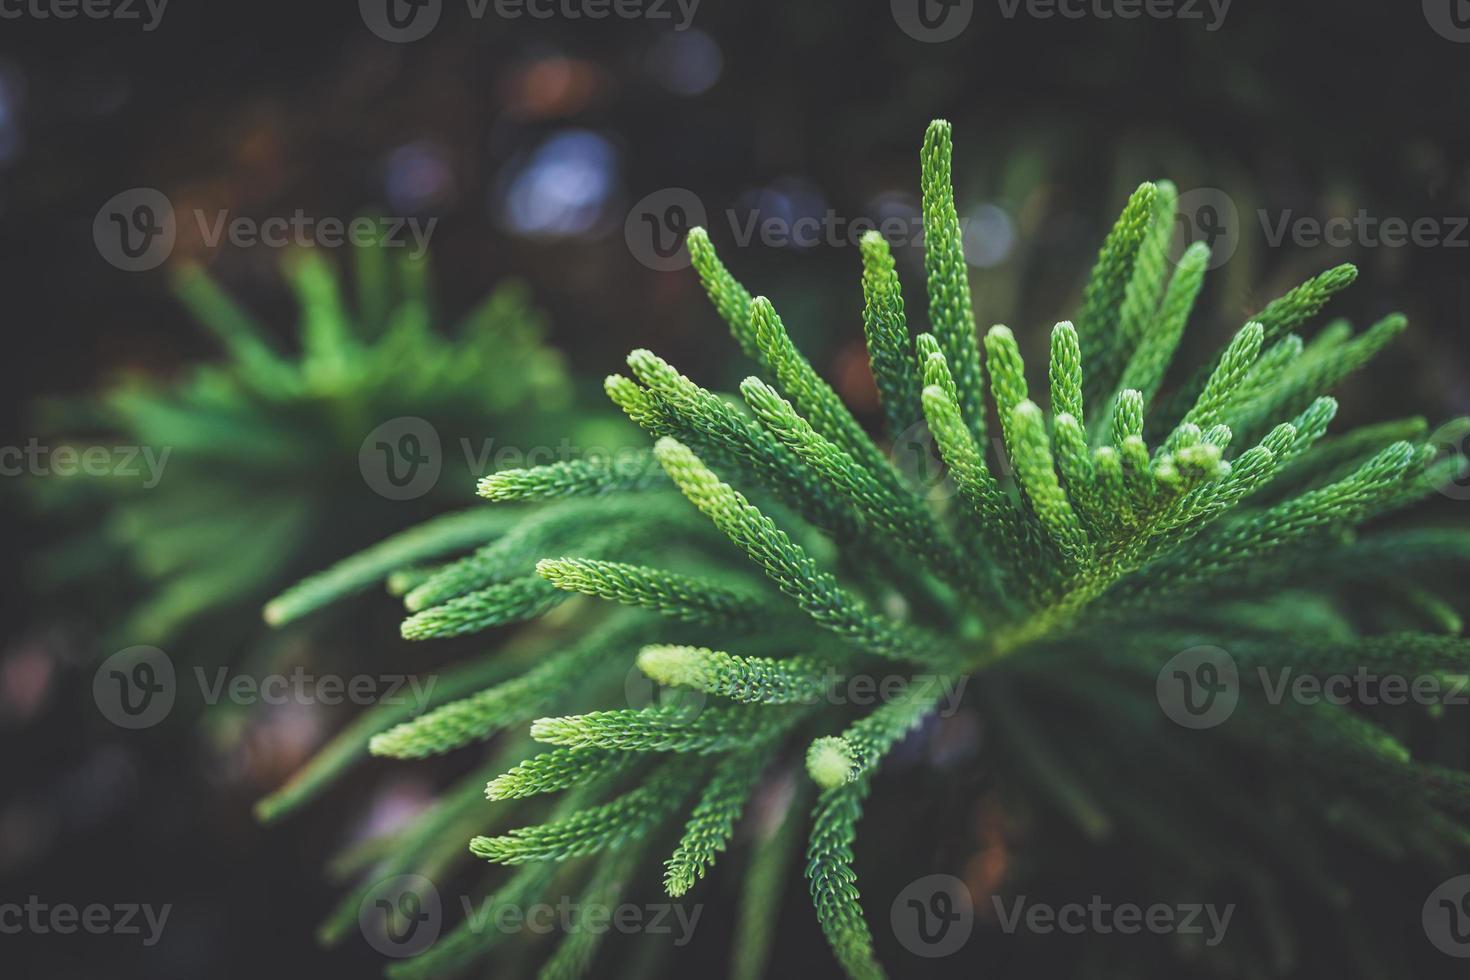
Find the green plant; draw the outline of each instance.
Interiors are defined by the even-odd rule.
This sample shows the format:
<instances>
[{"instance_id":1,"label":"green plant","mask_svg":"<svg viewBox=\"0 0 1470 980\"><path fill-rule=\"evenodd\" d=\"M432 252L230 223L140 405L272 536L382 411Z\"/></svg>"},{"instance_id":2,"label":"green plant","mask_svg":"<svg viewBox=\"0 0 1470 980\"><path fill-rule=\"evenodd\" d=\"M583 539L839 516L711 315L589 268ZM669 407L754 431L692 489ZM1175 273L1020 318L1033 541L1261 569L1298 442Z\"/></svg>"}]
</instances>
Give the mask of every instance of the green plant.
<instances>
[{"instance_id":1,"label":"green plant","mask_svg":"<svg viewBox=\"0 0 1470 980\"><path fill-rule=\"evenodd\" d=\"M299 806L362 755L427 758L528 726L540 755L510 737L430 814L353 865L373 878L449 867L453 826L478 827L471 854L514 870L494 887L491 905L519 904L556 881L600 896L644 866L633 862L672 827L663 880L669 896L688 893L726 848L753 792L801 758L816 796L808 832L805 871L818 920L842 969L852 977L882 976L853 870L856 827L882 761L973 676L967 697L996 733L972 768L989 772L1010 821L1058 835L1020 849L1033 871L1067 838L1145 848L1171 889L1227 882L1258 898L1241 941L1219 951L1179 945L1176 954L1220 974L1289 969L1294 931L1311 929L1310 916L1281 910L1303 881L1314 907L1351 922L1372 912L1342 903L1344 882L1378 860L1433 870L1466 853L1470 777L1454 767L1413 759L1408 744L1435 718L1265 700L1251 671L1285 665L1329 671L1463 672L1470 656L1437 575L1470 559L1470 532L1385 525L1384 519L1457 476L1462 459L1438 459L1417 418L1326 436L1337 406L1325 393L1404 328L1394 315L1357 334L1336 322L1305 341L1299 331L1355 274L1345 265L1311 279L1253 315L1215 359L1170 385L1165 375L1203 280L1208 251L1197 244L1169 263L1176 191L1167 181L1139 186L1101 250L1074 321L1053 329L1046 373L1050 412L1033 401L1017 339L1002 325L977 338L950 179L950 127L932 124L922 154L929 332L913 335L889 247L876 233L862 239L864 330L889 437L899 450L931 433L949 477L937 484L894 464L795 347L771 303L745 291L697 228L687 242L703 285L743 351L765 372L742 383L739 401L710 392L646 349L628 356L632 377L609 376L607 395L656 442L639 455L493 473L478 488L508 518L461 558L460 516L422 526L310 578L266 607L271 620L286 623L385 577L406 599L405 638L452 636L531 619L565 603L506 656L469 662L447 675L434 708L412 719L393 707L369 712L261 810L272 818ZM1226 648L1240 669L1240 704L1226 725L1194 733L1171 724L1157 699L1161 665L1202 644ZM802 792L789 811L756 831L736 946L738 976L759 976L768 957ZM504 934L463 927L389 972L396 977L447 976L490 954ZM825 698L834 674L902 673L909 681L869 712ZM598 937L573 931L552 954L543 977L585 972ZM678 696L652 706L616 707L632 664ZM326 932L340 937L366 889L346 900ZM482 828L535 814L543 821L492 834ZM888 849L917 845L911 826ZM543 794L570 791L548 811Z\"/></svg>"},{"instance_id":2,"label":"green plant","mask_svg":"<svg viewBox=\"0 0 1470 980\"><path fill-rule=\"evenodd\" d=\"M262 600L331 558L371 542L387 522L402 528L441 511L473 474L452 440L527 414L534 405L550 425L567 424L573 387L558 353L545 344L546 325L518 284L505 284L447 329L436 328L427 262L379 244L354 248L351 294L325 257L308 249L289 255L282 268L299 306L298 352L278 351L266 326L235 302L201 267L184 266L172 276L176 296L228 355L222 362L188 369L182 378L123 378L101 396L55 401L43 408L46 428L74 442L141 446L162 461L152 483L115 474L54 476L34 482L38 504L87 528L49 550L39 578L50 585L108 581L108 596L126 596L122 608L108 611L111 643L170 643L191 627L216 651L223 637L242 636ZM388 500L374 492L359 469L359 445L375 426L400 416L422 417L444 437L443 477L417 500ZM548 440L566 432L549 428L539 433Z\"/></svg>"}]
</instances>

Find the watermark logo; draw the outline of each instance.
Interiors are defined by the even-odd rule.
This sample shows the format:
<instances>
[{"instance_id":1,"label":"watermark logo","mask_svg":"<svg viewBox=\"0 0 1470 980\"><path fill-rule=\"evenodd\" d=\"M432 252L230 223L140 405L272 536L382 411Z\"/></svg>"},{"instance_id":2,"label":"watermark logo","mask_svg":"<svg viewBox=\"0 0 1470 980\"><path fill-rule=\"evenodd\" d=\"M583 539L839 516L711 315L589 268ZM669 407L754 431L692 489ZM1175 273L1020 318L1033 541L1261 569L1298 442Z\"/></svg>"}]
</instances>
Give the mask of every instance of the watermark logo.
<instances>
[{"instance_id":1,"label":"watermark logo","mask_svg":"<svg viewBox=\"0 0 1470 980\"><path fill-rule=\"evenodd\" d=\"M963 881L951 875L936 873L921 878L907 885L893 901L890 910L890 924L896 938L910 952L923 958L941 958L957 952L968 942L974 923L974 910L969 890Z\"/></svg>"},{"instance_id":2,"label":"watermark logo","mask_svg":"<svg viewBox=\"0 0 1470 980\"><path fill-rule=\"evenodd\" d=\"M1465 0L1422 0L1423 11L1426 19L1433 30L1445 39L1458 43L1470 43L1470 3Z\"/></svg>"},{"instance_id":3,"label":"watermark logo","mask_svg":"<svg viewBox=\"0 0 1470 980\"><path fill-rule=\"evenodd\" d=\"M503 934L519 934L548 935L554 933L599 935L614 931L625 935L642 934L672 937L672 945L680 949L690 942L703 910L703 904L652 903L645 905L626 903L611 905L595 902L582 902L563 894L555 903L541 902L526 905L495 901L493 897L475 902L462 894L459 899L464 915L464 925L473 935L482 935L492 929Z\"/></svg>"},{"instance_id":4,"label":"watermark logo","mask_svg":"<svg viewBox=\"0 0 1470 980\"><path fill-rule=\"evenodd\" d=\"M585 903L563 894L556 900L527 904L499 901L493 896L476 899L463 894L456 896L463 915L463 928L473 936L524 934L543 936L555 933L599 935L614 931L625 935L642 934L671 936L674 947L683 947L691 941L704 906L660 903L646 905ZM423 875L405 874L385 879L372 886L359 905L358 921L361 934L376 951L398 960L423 954L441 937L444 925L444 901L434 883Z\"/></svg>"},{"instance_id":5,"label":"watermark logo","mask_svg":"<svg viewBox=\"0 0 1470 980\"><path fill-rule=\"evenodd\" d=\"M169 257L175 244L177 229L172 204L162 192L149 187L138 187L120 192L105 202L94 217L93 228L94 242L100 255L112 265L124 271L139 272L156 268Z\"/></svg>"},{"instance_id":6,"label":"watermark logo","mask_svg":"<svg viewBox=\"0 0 1470 980\"><path fill-rule=\"evenodd\" d=\"M626 20L671 21L674 32L683 32L690 28L701 0L465 0L466 11L471 20L480 21L491 11L498 19L512 21L527 18L535 20L604 20L611 17ZM443 0L359 0L359 12L366 27L380 39L393 43L409 43L423 39L437 26L443 11Z\"/></svg>"},{"instance_id":7,"label":"watermark logo","mask_svg":"<svg viewBox=\"0 0 1470 980\"><path fill-rule=\"evenodd\" d=\"M181 230L188 230L190 242L212 250L226 244L240 249L259 247L275 249L317 247L335 249L349 245L360 247L408 248L410 257L422 258L437 224L438 218L359 216L349 219L308 214L302 210L259 218L232 214L226 209L205 210L200 207L177 213L167 196L155 188L133 188L113 196L99 210L93 222L93 241L100 255L117 268L131 272L147 271L160 265L173 253Z\"/></svg>"},{"instance_id":8,"label":"watermark logo","mask_svg":"<svg viewBox=\"0 0 1470 980\"><path fill-rule=\"evenodd\" d=\"M1470 874L1453 877L1440 885L1427 897L1422 910L1422 923L1427 937L1440 952L1455 958L1470 958Z\"/></svg>"},{"instance_id":9,"label":"watermark logo","mask_svg":"<svg viewBox=\"0 0 1470 980\"><path fill-rule=\"evenodd\" d=\"M378 952L391 958L409 958L422 953L438 939L443 925L442 903L437 889L429 879L419 875L399 875L377 883L365 896L359 907L359 927L365 939Z\"/></svg>"},{"instance_id":10,"label":"watermark logo","mask_svg":"<svg viewBox=\"0 0 1470 980\"><path fill-rule=\"evenodd\" d=\"M905 429L895 437L890 447L889 456L895 467L928 501L937 502L949 499L958 493L959 489L944 461L927 423L921 421ZM996 436L991 439L992 452L989 461L991 472L999 478L1010 478L1014 471L1002 436Z\"/></svg>"},{"instance_id":11,"label":"watermark logo","mask_svg":"<svg viewBox=\"0 0 1470 980\"><path fill-rule=\"evenodd\" d=\"M80 932L97 935L140 936L143 947L153 947L158 943L172 910L172 904L155 905L135 903L120 903L113 905L97 903L80 906L70 903L52 903L43 901L36 895L31 895L24 904L17 902L0 904L0 935L16 935L26 933L34 935L70 935Z\"/></svg>"},{"instance_id":12,"label":"watermark logo","mask_svg":"<svg viewBox=\"0 0 1470 980\"><path fill-rule=\"evenodd\" d=\"M974 14L974 0L890 0L892 16L901 30L914 40L925 43L940 43L957 38L968 26Z\"/></svg>"},{"instance_id":13,"label":"watermark logo","mask_svg":"<svg viewBox=\"0 0 1470 980\"><path fill-rule=\"evenodd\" d=\"M1239 672L1232 656L1222 648L1211 646L1198 646L1180 652L1166 662L1156 678L1156 698L1165 715L1184 728L1205 729L1220 725L1232 715L1238 703L1240 692Z\"/></svg>"},{"instance_id":14,"label":"watermark logo","mask_svg":"<svg viewBox=\"0 0 1470 980\"><path fill-rule=\"evenodd\" d=\"M80 16L90 20L139 21L144 32L153 32L159 25L170 0L0 0L0 20L32 19L37 20L70 20Z\"/></svg>"},{"instance_id":15,"label":"watermark logo","mask_svg":"<svg viewBox=\"0 0 1470 980\"><path fill-rule=\"evenodd\" d=\"M387 499L400 501L419 498L433 489L439 478L443 463L442 449L438 433L433 425L422 417L404 416L388 420L371 431L361 443L358 460L360 472L369 488Z\"/></svg>"},{"instance_id":16,"label":"watermark logo","mask_svg":"<svg viewBox=\"0 0 1470 980\"><path fill-rule=\"evenodd\" d=\"M1064 934L1129 935L1147 932L1156 935L1201 935L1207 948L1218 946L1224 939L1235 910L1234 903L1219 906L1209 903L1152 904L1144 906L1129 902L1113 903L1096 894L1086 903L1077 902L1060 905L1030 902L1023 894L1010 902L1010 909L1002 896L996 895L992 899L1002 931L1008 934L1023 930L1035 934Z\"/></svg>"},{"instance_id":17,"label":"watermark logo","mask_svg":"<svg viewBox=\"0 0 1470 980\"><path fill-rule=\"evenodd\" d=\"M366 675L312 674L299 665L290 672L261 675L231 674L227 667L219 667L209 674L203 666L193 667L193 679L205 704L213 706L223 701L237 705L281 705L290 704L336 706L346 703L364 707L380 705L410 705L418 715L428 706L438 677L401 674ZM155 726L170 714L178 696L179 683L175 667L166 653L155 647L139 646L123 650L105 660L94 676L93 695L100 712L113 723L130 730Z\"/></svg>"},{"instance_id":18,"label":"watermark logo","mask_svg":"<svg viewBox=\"0 0 1470 980\"><path fill-rule=\"evenodd\" d=\"M890 458L898 470L928 501L938 502L950 499L959 491L943 461L927 423L921 421L900 432L894 439L890 448Z\"/></svg>"},{"instance_id":19,"label":"watermark logo","mask_svg":"<svg viewBox=\"0 0 1470 980\"><path fill-rule=\"evenodd\" d=\"M1299 215L1289 208L1274 217L1263 208L1258 215L1268 247L1277 248L1287 241L1299 248L1315 248L1321 246L1336 248L1356 247L1365 249L1414 247L1421 248L1470 248L1470 217L1456 216L1404 218L1395 216L1379 217L1360 207L1353 216L1337 215L1323 219L1309 215Z\"/></svg>"},{"instance_id":20,"label":"watermark logo","mask_svg":"<svg viewBox=\"0 0 1470 980\"><path fill-rule=\"evenodd\" d=\"M422 39L437 26L442 13L443 0L359 0L359 9L363 22L373 34L383 40L395 43L408 43Z\"/></svg>"},{"instance_id":21,"label":"watermark logo","mask_svg":"<svg viewBox=\"0 0 1470 980\"><path fill-rule=\"evenodd\" d=\"M699 197L686 188L663 188L643 197L629 210L624 227L625 240L631 253L641 264L658 271L677 271L688 267L691 260L684 243L691 227L710 227L710 219L724 222L736 247L743 248L756 244L770 249L858 248L865 235L877 231L893 249L922 246L924 239L923 217L917 209L875 218L864 216L850 217L808 199L806 208L796 208L773 193L771 201L759 192L744 195L736 205L709 214ZM960 216L961 233L970 234L971 215Z\"/></svg>"},{"instance_id":22,"label":"watermark logo","mask_svg":"<svg viewBox=\"0 0 1470 980\"><path fill-rule=\"evenodd\" d=\"M98 668L93 681L93 695L100 712L112 723L126 729L141 729L151 727L164 719L171 712L177 693L176 676L171 659L160 649L148 646L135 646L120 651L107 658Z\"/></svg>"},{"instance_id":23,"label":"watermark logo","mask_svg":"<svg viewBox=\"0 0 1470 980\"><path fill-rule=\"evenodd\" d=\"M69 478L78 476L101 477L142 478L140 484L143 489L151 489L160 483L173 447L164 447L159 451L150 446L46 446L33 437L23 446L0 446L0 477L23 476Z\"/></svg>"},{"instance_id":24,"label":"watermark logo","mask_svg":"<svg viewBox=\"0 0 1470 980\"><path fill-rule=\"evenodd\" d=\"M688 189L675 187L661 189L645 196L632 206L625 221L624 234L626 243L632 255L643 265L656 271L675 271L688 268L692 262L684 242L693 226L707 226L707 214L698 196Z\"/></svg>"},{"instance_id":25,"label":"watermark logo","mask_svg":"<svg viewBox=\"0 0 1470 980\"><path fill-rule=\"evenodd\" d=\"M1360 666L1351 674L1340 673L1323 676L1308 673L1296 674L1291 666L1283 666L1274 672L1262 665L1256 670L1268 704L1278 705L1288 698L1297 704L1312 705L1325 703L1341 707L1352 705L1375 706L1383 705L1458 706L1470 705L1466 692L1470 678L1462 674L1450 675L1424 674L1411 677L1403 674L1379 674Z\"/></svg>"},{"instance_id":26,"label":"watermark logo","mask_svg":"<svg viewBox=\"0 0 1470 980\"><path fill-rule=\"evenodd\" d=\"M1428 436L1427 443L1436 450L1436 455L1425 467L1425 478L1431 482L1434 490L1450 499L1459 500L1470 500L1470 421L1462 418L1446 422ZM1453 473L1438 464L1452 457L1459 461Z\"/></svg>"},{"instance_id":27,"label":"watermark logo","mask_svg":"<svg viewBox=\"0 0 1470 980\"><path fill-rule=\"evenodd\" d=\"M1206 265L1207 270L1217 268L1232 258L1240 240L1241 224L1238 210L1232 198L1221 189L1205 187L1185 191L1179 195L1175 215L1176 226L1180 234L1176 235L1170 254L1171 259L1177 262L1188 245L1202 241L1210 249L1210 257Z\"/></svg>"},{"instance_id":28,"label":"watermark logo","mask_svg":"<svg viewBox=\"0 0 1470 980\"><path fill-rule=\"evenodd\" d=\"M624 687L627 703L634 709L658 708L679 710L690 718L698 715L703 709L708 699L707 692L694 688L662 685L651 679L635 664L627 673Z\"/></svg>"},{"instance_id":29,"label":"watermark logo","mask_svg":"<svg viewBox=\"0 0 1470 980\"><path fill-rule=\"evenodd\" d=\"M1149 19L1158 20L1200 21L1206 32L1212 33L1221 29L1233 0L997 0L1001 13L1006 20L1014 20L1020 12L1030 19L1047 20L1059 17L1068 20L1096 19L1101 21Z\"/></svg>"}]
</instances>

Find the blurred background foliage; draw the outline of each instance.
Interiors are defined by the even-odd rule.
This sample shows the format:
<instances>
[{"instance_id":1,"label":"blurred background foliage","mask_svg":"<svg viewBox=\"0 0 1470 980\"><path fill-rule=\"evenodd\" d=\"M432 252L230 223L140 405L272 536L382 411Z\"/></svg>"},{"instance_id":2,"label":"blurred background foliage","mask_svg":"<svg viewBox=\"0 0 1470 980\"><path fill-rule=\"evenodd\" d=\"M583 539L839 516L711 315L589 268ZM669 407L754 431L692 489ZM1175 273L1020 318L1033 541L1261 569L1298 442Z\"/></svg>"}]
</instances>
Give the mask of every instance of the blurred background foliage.
<instances>
[{"instance_id":1,"label":"blurred background foliage","mask_svg":"<svg viewBox=\"0 0 1470 980\"><path fill-rule=\"evenodd\" d=\"M182 605L156 584L181 580L145 523L164 499L100 497L87 486L52 490L50 519L37 519L28 477L4 481L8 637L0 653L0 729L37 750L12 755L0 815L0 875L11 892L178 903L175 940L157 949L114 948L104 936L44 947L50 976L220 976L374 970L375 955L359 946L324 957L310 935L332 895L313 870L344 824L360 837L425 804L454 762L358 788L269 835L251 825L247 806L346 717L275 713L202 744L171 726L126 734L101 719L87 696L96 659L125 644L162 641L180 663L298 662L304 658L428 668L397 644L394 613L365 600L352 621L262 647L256 599L303 571L436 511L473 503L470 475L445 472L428 498L388 502L364 485L355 462L364 427L341 425L342 413L433 416L446 438L607 445L598 382L634 346L650 346L713 387L746 374L691 272L648 269L629 246L624 226L634 203L667 188L688 188L710 214L712 237L736 275L772 294L800 346L870 420L877 409L860 346L856 247L739 245L734 231L753 215L871 217L917 213L911 166L925 120L953 119L978 321L1009 323L1028 350L1075 300L1094 251L1128 189L1151 176L1225 192L1239 213L1238 244L1212 278L1183 360L1215 348L1250 312L1313 272L1352 260L1363 276L1331 312L1365 323L1400 308L1412 326L1370 375L1343 387L1341 426L1419 412L1436 419L1470 410L1464 335L1470 276L1464 248L1271 247L1257 215L1445 217L1470 213L1470 137L1455 113L1470 50L1431 31L1418 4L1235 2L1218 32L1198 22L1007 19L998 4L976 3L971 26L954 42L921 44L897 29L887 3L701 3L687 32L663 22L471 18L453 2L428 39L393 46L367 32L352 6L265 2L235 7L171 4L157 30L93 21L6 21L0 36L0 241L9 299L2 445L63 433L150 431L145 406L202 406L211 418L253 430L265 455L254 462L237 439L220 471L197 457L227 499L250 499L264 520L240 512L236 544L258 546L262 564L230 567L228 627L199 627L191 606L210 586L188 585ZM165 269L126 275L99 258L89 228L100 203L133 186L157 187L185 210L253 216L386 214L437 219L429 268L390 267L382 275L432 312L424 321L461 345L410 362L394 355L391 327L362 312L359 258L209 246L187 221ZM274 390L230 359L207 325L226 298L248 312L294 382ZM301 299L340 282L347 370L319 370L345 347L311 348ZM920 248L896 248L900 265L919 266Z\"/></svg>"}]
</instances>

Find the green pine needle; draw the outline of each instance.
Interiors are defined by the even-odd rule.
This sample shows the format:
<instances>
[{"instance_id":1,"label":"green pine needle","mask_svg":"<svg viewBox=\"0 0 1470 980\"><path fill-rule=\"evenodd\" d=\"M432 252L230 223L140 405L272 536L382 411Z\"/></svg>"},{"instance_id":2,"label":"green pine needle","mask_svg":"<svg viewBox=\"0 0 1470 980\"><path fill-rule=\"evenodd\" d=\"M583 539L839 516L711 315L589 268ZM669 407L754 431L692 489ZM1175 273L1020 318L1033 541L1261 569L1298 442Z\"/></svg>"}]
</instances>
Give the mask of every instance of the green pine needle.
<instances>
[{"instance_id":1,"label":"green pine needle","mask_svg":"<svg viewBox=\"0 0 1470 980\"><path fill-rule=\"evenodd\" d=\"M1344 903L1382 852L1416 872L1440 869L1469 851L1470 776L1431 757L1444 715L1266 702L1261 669L1460 675L1470 669L1455 583L1470 563L1470 534L1459 527L1393 526L1396 515L1467 473L1466 461L1425 443L1427 424L1414 418L1333 434L1338 404L1328 393L1405 329L1397 314L1355 335L1346 323L1313 330L1308 321L1357 275L1349 265L1327 270L1251 315L1222 351L1191 371L1172 370L1210 258L1198 242L1169 263L1178 190L1166 181L1139 185L1103 244L1072 319L1055 324L1043 349L1048 397L1032 399L1023 353L1030 332L995 325L978 339L954 193L951 127L935 121L920 155L929 332L911 329L892 252L877 233L861 240L863 330L889 438L906 450L931 436L943 477L899 471L794 343L773 306L734 280L700 229L687 239L695 269L719 315L761 372L740 384L738 399L709 390L646 349L628 356L632 377L609 376L605 392L654 442L642 456L574 461L492 474L479 484L500 520L454 516L397 537L282 595L267 612L273 622L295 618L380 580L404 596L406 637L460 636L538 616L574 592L631 606L601 620L598 603L571 603L522 633L527 648L505 673L466 673L423 714L373 712L265 810L283 813L329 784L360 751L408 759L443 753L521 726L550 749L493 772L484 795L518 814L549 792L567 794L544 822L472 841L471 853L495 863L526 864L493 898L526 903L551 883L550 862L596 854L581 894L611 901L634 877L656 878L640 855L667 842L664 887L675 898L693 889L725 850L751 850L735 972L749 978L765 970L796 832L807 828L806 877L819 924L846 976L883 977L853 871L856 834L867 793L890 778L882 763L901 744L947 751L965 724L928 723L943 707L967 711L962 685L973 675L997 737L979 739L962 771L934 761L946 752L903 752L905 763L973 813L989 812L969 771L1024 833L1008 839L1018 871L1044 868L1053 850L1074 874L1077 846L1114 849L1146 884L1165 866L1198 883L1241 881L1256 895L1301 894L1301 910L1270 902L1272 922L1242 919L1225 972L1249 972L1255 953L1324 918L1358 931L1373 910ZM1240 667L1239 705L1218 732L1171 733L1157 685L1172 656L1199 646L1225 648ZM331 335L341 296L310 265L297 272L313 335L313 371L334 372L355 341ZM457 930L396 974L421 977L471 966L495 943ZM596 937L575 932L550 953L549 977L595 970ZM240 359L269 374L274 362L246 320L225 308L223 332ZM870 704L839 696L844 677L869 679L876 663L907 681ZM682 697L658 707L626 708L634 669ZM812 819L791 816L791 766L802 745ZM1290 803L1269 813L1239 796L1225 775L1242 773L1262 798ZM995 446L985 428L992 409L1002 430ZM901 837L877 849L900 861ZM195 302L220 305L195 285Z\"/></svg>"}]
</instances>

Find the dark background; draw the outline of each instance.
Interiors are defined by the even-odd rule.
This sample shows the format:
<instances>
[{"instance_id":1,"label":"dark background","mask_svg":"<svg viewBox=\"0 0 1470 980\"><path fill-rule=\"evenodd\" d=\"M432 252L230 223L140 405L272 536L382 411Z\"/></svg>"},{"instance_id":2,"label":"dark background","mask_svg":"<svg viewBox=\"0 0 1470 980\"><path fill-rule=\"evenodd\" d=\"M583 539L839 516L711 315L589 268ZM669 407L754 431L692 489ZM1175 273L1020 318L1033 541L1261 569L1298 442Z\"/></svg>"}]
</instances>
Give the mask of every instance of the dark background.
<instances>
[{"instance_id":1,"label":"dark background","mask_svg":"<svg viewBox=\"0 0 1470 980\"><path fill-rule=\"evenodd\" d=\"M30 406L38 396L91 390L125 368L166 373L216 352L168 294L162 273L125 274L102 261L91 239L92 216L111 195L138 185L239 215L395 213L440 217L432 250L444 308L461 310L496 280L520 276L552 317L553 341L592 385L635 346L651 346L700 379L736 381L744 370L691 272L657 272L638 262L622 231L631 204L664 187L690 188L712 213L760 205L868 215L874 201L918 194L917 148L930 117L953 120L960 208L992 203L1012 217L1023 238L976 277L981 324L1004 314L1027 345L1073 304L1089 260L1131 185L1155 176L1226 190L1241 207L1241 248L1212 278L1193 340L1213 347L1249 313L1305 275L1346 260L1361 264L1360 283L1332 309L1361 324L1397 308L1410 314L1411 332L1386 355L1373 385L1351 384L1343 397L1346 422L1418 410L1440 417L1470 409L1464 311L1470 304L1470 248L1267 248L1255 211L1441 218L1470 214L1470 135L1463 112L1470 48L1435 33L1419 3L1234 2L1218 32L1198 21L1005 18L995 0L976 0L971 25L952 42L923 44L899 31L887 2L703 2L682 35L666 21L473 20L454 2L426 40L395 46L371 35L352 4L172 2L155 31L110 22L0 19L0 262L5 336L0 445L23 445L34 432ZM47 544L39 527L11 506L5 523L3 689L19 656L61 649L34 704L0 715L0 902L38 893L53 902L173 902L167 941L154 951L118 937L0 937L5 974L54 977L368 976L378 958L361 945L323 954L311 932L335 894L318 869L360 796L337 800L266 832L248 814L254 790L230 781L196 737L170 726L136 735L110 727L91 706L87 631L26 592L28 554ZM737 248L720 219L713 238L744 282L774 297L813 359L860 405L867 391L851 360L860 338L856 248ZM202 260L268 319L291 308L267 249L197 251L181 238L180 250ZM510 188L536 187L537 163L581 166L589 198L533 230L505 212ZM1043 252L1046 263L1022 262L1022 245Z\"/></svg>"}]
</instances>

